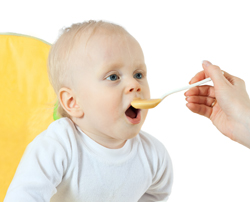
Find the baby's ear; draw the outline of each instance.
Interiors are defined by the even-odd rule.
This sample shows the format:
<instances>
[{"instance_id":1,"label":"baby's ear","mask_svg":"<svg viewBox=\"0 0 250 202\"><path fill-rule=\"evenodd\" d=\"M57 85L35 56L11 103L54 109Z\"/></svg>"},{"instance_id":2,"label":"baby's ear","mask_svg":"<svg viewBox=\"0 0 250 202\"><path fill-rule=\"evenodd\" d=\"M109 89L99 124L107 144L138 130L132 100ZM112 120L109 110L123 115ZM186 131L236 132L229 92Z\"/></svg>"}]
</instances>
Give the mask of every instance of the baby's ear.
<instances>
[{"instance_id":1,"label":"baby's ear","mask_svg":"<svg viewBox=\"0 0 250 202\"><path fill-rule=\"evenodd\" d=\"M75 96L72 90L68 88L64 87L59 90L59 100L61 105L68 114L72 117L80 118L83 117L84 114L82 109L81 108L77 103L76 97Z\"/></svg>"}]
</instances>

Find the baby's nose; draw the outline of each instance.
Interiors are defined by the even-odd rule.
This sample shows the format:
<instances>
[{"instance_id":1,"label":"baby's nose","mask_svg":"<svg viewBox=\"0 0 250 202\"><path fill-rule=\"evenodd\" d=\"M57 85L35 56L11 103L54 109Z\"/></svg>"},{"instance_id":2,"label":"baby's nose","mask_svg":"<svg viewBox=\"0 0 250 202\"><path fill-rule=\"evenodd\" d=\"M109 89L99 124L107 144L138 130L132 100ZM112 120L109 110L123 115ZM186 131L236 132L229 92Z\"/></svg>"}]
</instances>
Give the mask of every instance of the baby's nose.
<instances>
[{"instance_id":1,"label":"baby's nose","mask_svg":"<svg viewBox=\"0 0 250 202\"><path fill-rule=\"evenodd\" d=\"M126 94L133 92L140 92L141 90L140 86L137 82L137 84L134 83L131 87L131 85L127 87L125 93L126 91Z\"/></svg>"},{"instance_id":2,"label":"baby's nose","mask_svg":"<svg viewBox=\"0 0 250 202\"><path fill-rule=\"evenodd\" d=\"M128 91L132 92L135 91L136 92L140 92L142 90L139 88L132 88Z\"/></svg>"}]
</instances>

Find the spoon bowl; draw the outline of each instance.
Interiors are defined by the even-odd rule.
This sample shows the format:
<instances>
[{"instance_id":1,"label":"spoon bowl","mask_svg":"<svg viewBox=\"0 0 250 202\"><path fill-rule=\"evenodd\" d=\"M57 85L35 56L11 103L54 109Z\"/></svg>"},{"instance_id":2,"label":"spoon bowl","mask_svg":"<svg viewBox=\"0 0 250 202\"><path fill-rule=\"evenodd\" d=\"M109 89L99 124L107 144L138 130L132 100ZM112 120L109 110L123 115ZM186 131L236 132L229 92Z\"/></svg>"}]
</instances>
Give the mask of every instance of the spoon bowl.
<instances>
[{"instance_id":1,"label":"spoon bowl","mask_svg":"<svg viewBox=\"0 0 250 202\"><path fill-rule=\"evenodd\" d=\"M156 99L137 99L132 101L131 104L134 108L139 109L150 109L155 107L165 98L169 95L174 93L182 91L202 84L208 82L212 80L209 78L207 78L205 79L190 85L185 86L181 88L178 88L168 92L161 97L162 98Z\"/></svg>"},{"instance_id":2,"label":"spoon bowl","mask_svg":"<svg viewBox=\"0 0 250 202\"><path fill-rule=\"evenodd\" d=\"M136 100L133 100L131 103L132 106L137 109L148 109L156 107L162 100L163 99L148 99L150 100L144 99L140 99Z\"/></svg>"}]
</instances>

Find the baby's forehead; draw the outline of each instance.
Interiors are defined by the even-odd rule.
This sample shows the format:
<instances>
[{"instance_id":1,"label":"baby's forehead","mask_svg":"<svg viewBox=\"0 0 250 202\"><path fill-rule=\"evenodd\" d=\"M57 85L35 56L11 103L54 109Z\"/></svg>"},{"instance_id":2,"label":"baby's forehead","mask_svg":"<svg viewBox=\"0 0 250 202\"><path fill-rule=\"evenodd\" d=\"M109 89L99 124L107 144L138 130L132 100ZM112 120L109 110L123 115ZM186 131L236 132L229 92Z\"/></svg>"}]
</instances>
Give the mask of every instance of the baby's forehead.
<instances>
[{"instance_id":1,"label":"baby's forehead","mask_svg":"<svg viewBox=\"0 0 250 202\"><path fill-rule=\"evenodd\" d=\"M104 27L99 27L92 30L84 30L79 34L77 38L78 42L74 44L76 45L73 49L72 55L74 55L71 62L78 61L78 64L83 67L88 67L87 66L91 67L93 63L97 64L97 62L102 63L109 63L115 53L117 59L117 55L121 57L123 53L128 46L126 43L125 48L120 46L123 42L128 43L125 41L131 41L129 40L135 41L138 43L127 31L122 28Z\"/></svg>"},{"instance_id":2,"label":"baby's forehead","mask_svg":"<svg viewBox=\"0 0 250 202\"><path fill-rule=\"evenodd\" d=\"M104 59L107 58L107 59L111 56L113 51L116 51L116 49L119 49L119 45L123 42L127 40L128 37L132 37L129 34L122 30L116 30L98 29L93 33L83 34L78 43L80 47L75 49L75 51L77 51L81 52L84 56L81 57L85 59L90 58L95 59L101 52L104 57Z\"/></svg>"},{"instance_id":3,"label":"baby's forehead","mask_svg":"<svg viewBox=\"0 0 250 202\"><path fill-rule=\"evenodd\" d=\"M100 54L101 53L105 53L105 55L108 55L111 44L110 42L116 38L121 38L123 33L112 30L104 28L99 28L96 30L85 30L80 33L78 33L78 36L75 36L74 44L70 52L71 57L69 62L71 63L78 64L77 66L81 64L84 64L84 66L87 66L87 62L90 65L91 60L96 60Z\"/></svg>"},{"instance_id":4,"label":"baby's forehead","mask_svg":"<svg viewBox=\"0 0 250 202\"><path fill-rule=\"evenodd\" d=\"M86 49L89 48L89 49L98 48L110 47L111 42L116 41L122 41L130 35L124 30L118 29L119 28L114 29L100 28L99 29L86 34L87 35L83 34L83 39L82 41L86 48Z\"/></svg>"}]
</instances>

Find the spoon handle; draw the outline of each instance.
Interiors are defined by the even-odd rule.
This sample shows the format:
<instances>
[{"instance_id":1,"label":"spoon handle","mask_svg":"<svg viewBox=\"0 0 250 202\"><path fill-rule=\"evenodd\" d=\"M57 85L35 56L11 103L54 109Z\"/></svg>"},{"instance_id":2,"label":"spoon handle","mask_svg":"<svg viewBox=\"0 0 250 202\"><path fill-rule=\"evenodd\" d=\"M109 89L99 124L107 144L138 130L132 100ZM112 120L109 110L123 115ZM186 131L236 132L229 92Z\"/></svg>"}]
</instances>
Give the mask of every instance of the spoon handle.
<instances>
[{"instance_id":1,"label":"spoon handle","mask_svg":"<svg viewBox=\"0 0 250 202\"><path fill-rule=\"evenodd\" d=\"M181 91L194 87L210 81L212 80L210 78L206 78L206 79L200 81L192 84L190 85L185 86L181 88L175 89L171 91L170 91L163 95L161 99L163 100L165 97L171 94Z\"/></svg>"}]
</instances>

